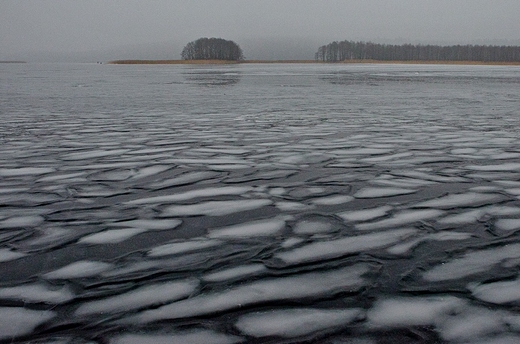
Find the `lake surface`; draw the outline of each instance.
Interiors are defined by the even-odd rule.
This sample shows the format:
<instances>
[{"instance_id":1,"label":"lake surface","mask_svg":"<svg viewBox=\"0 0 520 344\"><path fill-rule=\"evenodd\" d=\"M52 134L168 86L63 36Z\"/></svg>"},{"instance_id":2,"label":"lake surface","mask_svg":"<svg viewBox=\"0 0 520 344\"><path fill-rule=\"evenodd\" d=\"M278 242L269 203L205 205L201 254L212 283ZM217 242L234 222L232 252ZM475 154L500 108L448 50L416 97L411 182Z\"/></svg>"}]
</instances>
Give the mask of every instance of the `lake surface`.
<instances>
[{"instance_id":1,"label":"lake surface","mask_svg":"<svg viewBox=\"0 0 520 344\"><path fill-rule=\"evenodd\" d=\"M267 64L203 66L168 65L30 64L0 66L0 343L420 343L520 343L520 141L520 67L417 65L329 65Z\"/></svg>"}]
</instances>

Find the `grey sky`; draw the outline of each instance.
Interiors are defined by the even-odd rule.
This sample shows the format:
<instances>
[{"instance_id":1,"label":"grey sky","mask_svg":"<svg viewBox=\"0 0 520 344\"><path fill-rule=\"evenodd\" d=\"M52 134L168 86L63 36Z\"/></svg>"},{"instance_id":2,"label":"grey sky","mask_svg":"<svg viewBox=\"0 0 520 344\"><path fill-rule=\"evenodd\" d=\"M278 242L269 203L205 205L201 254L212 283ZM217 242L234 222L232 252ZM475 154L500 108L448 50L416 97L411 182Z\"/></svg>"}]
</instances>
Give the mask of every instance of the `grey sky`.
<instances>
[{"instance_id":1,"label":"grey sky","mask_svg":"<svg viewBox=\"0 0 520 344\"><path fill-rule=\"evenodd\" d=\"M378 42L487 43L495 42L516 44L520 43L520 1L516 0L301 0L0 0L0 59L40 51L67 53L112 49L123 46L157 43L183 44L200 37L220 37L234 40L240 44L244 41L251 45L254 40L261 39L266 42L275 38L282 40L286 39L305 40L325 44L334 40L370 40Z\"/></svg>"}]
</instances>

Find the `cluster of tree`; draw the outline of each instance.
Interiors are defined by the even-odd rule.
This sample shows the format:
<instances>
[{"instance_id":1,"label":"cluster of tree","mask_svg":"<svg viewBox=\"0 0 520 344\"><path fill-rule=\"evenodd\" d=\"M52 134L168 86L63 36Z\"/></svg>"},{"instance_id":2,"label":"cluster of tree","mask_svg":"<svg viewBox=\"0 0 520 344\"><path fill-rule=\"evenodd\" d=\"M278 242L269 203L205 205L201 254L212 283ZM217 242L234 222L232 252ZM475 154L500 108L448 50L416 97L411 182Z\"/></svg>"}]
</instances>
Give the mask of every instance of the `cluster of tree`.
<instances>
[{"instance_id":1,"label":"cluster of tree","mask_svg":"<svg viewBox=\"0 0 520 344\"><path fill-rule=\"evenodd\" d=\"M181 54L182 59L187 60L227 60L236 61L243 60L244 58L242 51L239 45L232 41L219 38L202 38L189 43L185 46Z\"/></svg>"},{"instance_id":2,"label":"cluster of tree","mask_svg":"<svg viewBox=\"0 0 520 344\"><path fill-rule=\"evenodd\" d=\"M315 56L316 61L335 62L354 59L359 60L405 61L471 61L494 62L520 62L520 46L465 45L442 46L434 45L418 45L406 44L400 45L378 44L366 42L343 41L339 42L335 41L327 45L321 46Z\"/></svg>"}]
</instances>

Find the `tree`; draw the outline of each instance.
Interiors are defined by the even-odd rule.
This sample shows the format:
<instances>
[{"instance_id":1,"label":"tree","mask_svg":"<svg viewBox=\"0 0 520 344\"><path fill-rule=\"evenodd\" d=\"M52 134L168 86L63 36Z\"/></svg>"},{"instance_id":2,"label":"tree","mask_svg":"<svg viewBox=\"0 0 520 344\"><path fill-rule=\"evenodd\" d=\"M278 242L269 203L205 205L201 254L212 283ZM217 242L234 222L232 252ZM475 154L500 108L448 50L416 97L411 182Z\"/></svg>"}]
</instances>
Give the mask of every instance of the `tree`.
<instances>
[{"instance_id":1,"label":"tree","mask_svg":"<svg viewBox=\"0 0 520 344\"><path fill-rule=\"evenodd\" d=\"M431 45L414 45L410 44L394 45L377 44L369 42L340 41L342 42L334 42L319 47L318 51L315 55L315 60L326 62L334 62L354 59L367 60L365 59L391 61L389 60L412 61L478 61L487 62L491 61L496 62L520 62L520 46L462 45L445 46Z\"/></svg>"},{"instance_id":2,"label":"tree","mask_svg":"<svg viewBox=\"0 0 520 344\"><path fill-rule=\"evenodd\" d=\"M195 41L190 42L185 46L181 54L182 59L187 60L225 60L236 61L243 60L244 58L242 51L239 45L232 41L219 38L201 38Z\"/></svg>"}]
</instances>

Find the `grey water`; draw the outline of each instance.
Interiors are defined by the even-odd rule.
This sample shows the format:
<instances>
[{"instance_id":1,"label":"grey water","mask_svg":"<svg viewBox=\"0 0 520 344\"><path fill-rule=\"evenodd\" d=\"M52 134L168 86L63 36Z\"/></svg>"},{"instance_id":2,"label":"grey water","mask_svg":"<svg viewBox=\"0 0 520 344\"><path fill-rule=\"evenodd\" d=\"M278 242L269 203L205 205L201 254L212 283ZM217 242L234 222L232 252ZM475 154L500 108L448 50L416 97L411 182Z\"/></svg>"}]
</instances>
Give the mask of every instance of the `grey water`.
<instances>
[{"instance_id":1,"label":"grey water","mask_svg":"<svg viewBox=\"0 0 520 344\"><path fill-rule=\"evenodd\" d=\"M149 65L53 64L0 64L0 343L487 343L520 343L520 134L520 67L504 66L328 64Z\"/></svg>"}]
</instances>

